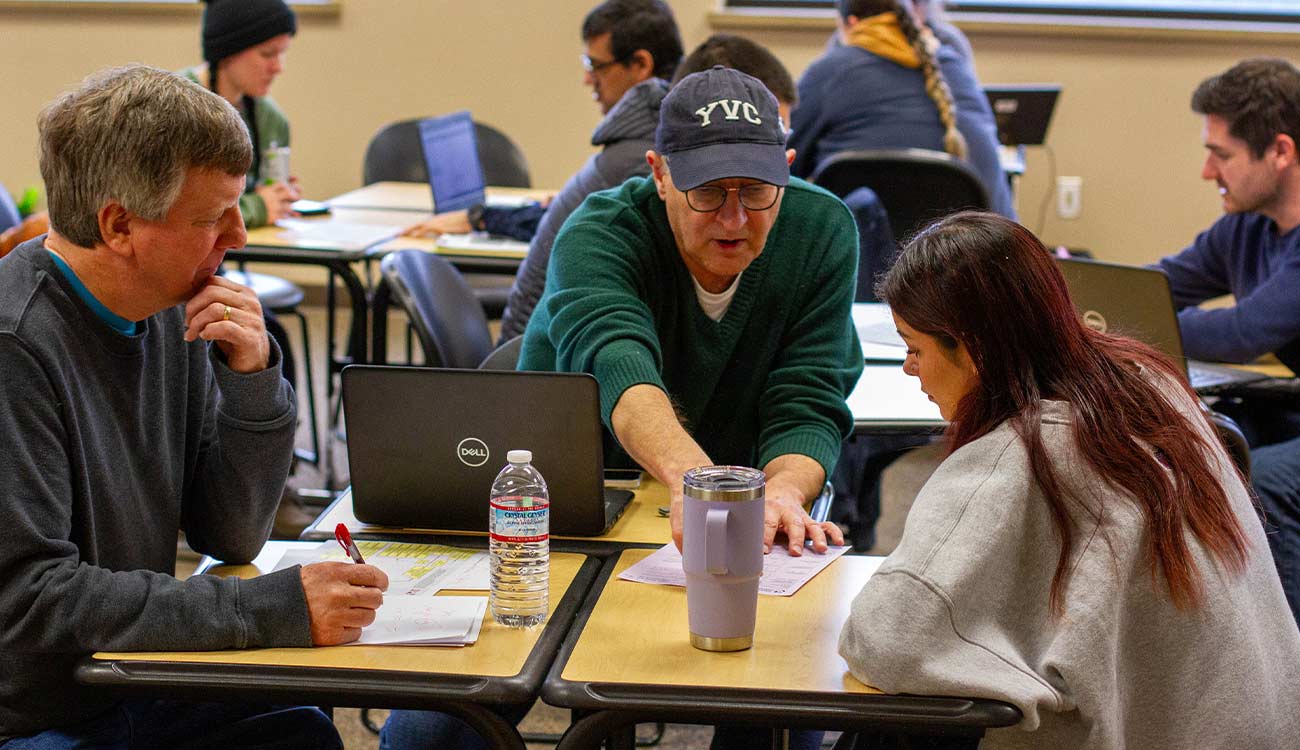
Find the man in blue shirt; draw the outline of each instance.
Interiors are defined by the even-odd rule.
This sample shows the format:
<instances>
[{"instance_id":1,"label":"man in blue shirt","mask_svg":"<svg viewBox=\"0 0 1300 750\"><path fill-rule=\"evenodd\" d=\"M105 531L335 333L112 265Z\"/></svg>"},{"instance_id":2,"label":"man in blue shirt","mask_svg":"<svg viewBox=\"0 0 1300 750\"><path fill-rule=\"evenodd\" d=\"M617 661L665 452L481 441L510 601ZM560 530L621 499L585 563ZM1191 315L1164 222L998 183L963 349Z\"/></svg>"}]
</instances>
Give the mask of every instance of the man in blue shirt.
<instances>
[{"instance_id":1,"label":"man in blue shirt","mask_svg":"<svg viewBox=\"0 0 1300 750\"><path fill-rule=\"evenodd\" d=\"M1292 370L1300 372L1300 198L1300 71L1284 59L1248 59L1200 84L1192 97L1192 109L1205 118L1203 136L1207 154L1201 177L1216 183L1226 213L1187 248L1158 262L1170 279L1186 355L1194 358L1242 363L1272 352ZM1300 414L1292 399L1280 405L1274 401L1225 405L1241 423L1252 445L1252 482L1266 514L1270 543L1288 600L1300 621ZM1231 307L1202 309L1198 304L1229 293L1237 302Z\"/></svg>"}]
</instances>

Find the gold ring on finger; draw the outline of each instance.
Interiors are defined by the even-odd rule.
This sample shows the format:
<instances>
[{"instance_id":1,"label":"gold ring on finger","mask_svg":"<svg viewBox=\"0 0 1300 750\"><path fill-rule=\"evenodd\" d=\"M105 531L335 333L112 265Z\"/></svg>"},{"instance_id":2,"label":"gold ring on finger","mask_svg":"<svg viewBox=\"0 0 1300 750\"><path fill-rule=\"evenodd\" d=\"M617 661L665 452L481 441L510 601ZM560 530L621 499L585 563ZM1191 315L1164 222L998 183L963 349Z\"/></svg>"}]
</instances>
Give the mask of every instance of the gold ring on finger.
<instances>
[{"instance_id":1,"label":"gold ring on finger","mask_svg":"<svg viewBox=\"0 0 1300 750\"><path fill-rule=\"evenodd\" d=\"M231 307L225 304L222 319L224 321L229 321L231 317Z\"/></svg>"}]
</instances>

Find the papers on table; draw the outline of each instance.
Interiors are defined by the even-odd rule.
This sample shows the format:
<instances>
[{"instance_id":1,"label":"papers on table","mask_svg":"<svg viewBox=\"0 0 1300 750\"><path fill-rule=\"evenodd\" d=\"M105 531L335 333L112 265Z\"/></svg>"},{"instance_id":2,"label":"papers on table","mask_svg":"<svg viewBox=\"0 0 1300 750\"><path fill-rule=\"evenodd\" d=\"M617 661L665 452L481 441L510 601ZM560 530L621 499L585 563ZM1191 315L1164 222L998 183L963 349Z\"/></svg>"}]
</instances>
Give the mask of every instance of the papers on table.
<instances>
[{"instance_id":1,"label":"papers on table","mask_svg":"<svg viewBox=\"0 0 1300 750\"><path fill-rule=\"evenodd\" d=\"M489 193L484 202L487 207L509 209L522 207L530 203L536 203L537 200L527 195L506 195L494 193Z\"/></svg>"},{"instance_id":2,"label":"papers on table","mask_svg":"<svg viewBox=\"0 0 1300 750\"><path fill-rule=\"evenodd\" d=\"M483 552L438 545L377 541L358 541L357 545L367 563L383 570L389 576L390 586L385 593L383 605L377 610L375 622L363 629L361 637L354 645L395 644L466 645L477 640L487 605L486 596L433 596L440 590L488 590L488 554ZM341 547L332 540L311 548L287 552L278 563L276 571L293 565L329 561L351 563Z\"/></svg>"},{"instance_id":3,"label":"papers on table","mask_svg":"<svg viewBox=\"0 0 1300 750\"><path fill-rule=\"evenodd\" d=\"M395 237L403 230L403 226L358 223L341 220L335 217L322 217L311 219L282 219L275 223L282 232L279 239L319 249L362 250Z\"/></svg>"},{"instance_id":4,"label":"papers on table","mask_svg":"<svg viewBox=\"0 0 1300 750\"><path fill-rule=\"evenodd\" d=\"M801 557L792 557L784 546L774 546L769 554L764 556L764 565L759 587L759 594L778 596L790 596L837 558L848 550L848 546L830 547L826 553L818 554L807 548ZM671 542L620 573L620 579L643 583L685 586L686 582L681 554Z\"/></svg>"},{"instance_id":5,"label":"papers on table","mask_svg":"<svg viewBox=\"0 0 1300 750\"><path fill-rule=\"evenodd\" d=\"M474 253L506 254L521 257L527 253L529 247L528 243L505 237L498 237L479 232L460 234L441 234L436 241L436 245L440 250L457 252Z\"/></svg>"},{"instance_id":6,"label":"papers on table","mask_svg":"<svg viewBox=\"0 0 1300 750\"><path fill-rule=\"evenodd\" d=\"M460 646L474 643L478 639L489 598L482 596L396 596L386 595L384 603L377 612L375 622L363 629L360 638L349 645L439 645Z\"/></svg>"},{"instance_id":7,"label":"papers on table","mask_svg":"<svg viewBox=\"0 0 1300 750\"><path fill-rule=\"evenodd\" d=\"M367 563L383 570L389 577L390 585L386 596L427 594L431 596L441 590L487 590L489 586L488 555L486 551L478 551L439 545L381 541L357 540L357 546ZM327 561L349 562L347 555L335 541L329 540L313 548L290 551L281 558L276 571L293 565Z\"/></svg>"},{"instance_id":8,"label":"papers on table","mask_svg":"<svg viewBox=\"0 0 1300 750\"><path fill-rule=\"evenodd\" d=\"M888 306L882 303L853 303L852 308L852 315L866 360L903 361L906 356L906 344L899 335Z\"/></svg>"}]
</instances>

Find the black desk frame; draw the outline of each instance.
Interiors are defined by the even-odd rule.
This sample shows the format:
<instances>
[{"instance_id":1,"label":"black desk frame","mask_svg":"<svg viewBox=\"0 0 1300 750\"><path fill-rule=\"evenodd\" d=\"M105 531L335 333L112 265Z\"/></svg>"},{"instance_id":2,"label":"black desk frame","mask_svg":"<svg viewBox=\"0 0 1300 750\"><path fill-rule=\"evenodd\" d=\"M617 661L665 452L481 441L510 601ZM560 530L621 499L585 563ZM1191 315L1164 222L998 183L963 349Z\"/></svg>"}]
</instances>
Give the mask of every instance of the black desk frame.
<instances>
[{"instance_id":1,"label":"black desk frame","mask_svg":"<svg viewBox=\"0 0 1300 750\"><path fill-rule=\"evenodd\" d=\"M183 662L112 661L83 658L74 673L78 683L104 688L120 694L156 695L193 700L247 700L260 702L444 711L462 719L487 740L490 747L524 750L525 746L516 728L489 708L493 705L530 703L537 696L540 685L602 565L602 560L585 559L517 675L497 677L377 670Z\"/></svg>"}]
</instances>

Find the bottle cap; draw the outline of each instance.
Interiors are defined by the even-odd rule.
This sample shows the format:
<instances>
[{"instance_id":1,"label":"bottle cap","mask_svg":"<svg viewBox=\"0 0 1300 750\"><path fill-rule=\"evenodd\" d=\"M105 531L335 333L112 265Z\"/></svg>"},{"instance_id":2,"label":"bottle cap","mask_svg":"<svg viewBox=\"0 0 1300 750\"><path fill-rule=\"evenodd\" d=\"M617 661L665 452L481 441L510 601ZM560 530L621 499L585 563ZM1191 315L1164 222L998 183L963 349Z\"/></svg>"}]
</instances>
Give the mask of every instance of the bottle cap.
<instances>
[{"instance_id":1,"label":"bottle cap","mask_svg":"<svg viewBox=\"0 0 1300 750\"><path fill-rule=\"evenodd\" d=\"M507 454L507 459L509 463L518 465L530 463L532 459L532 454L530 450L521 449L509 450Z\"/></svg>"}]
</instances>

